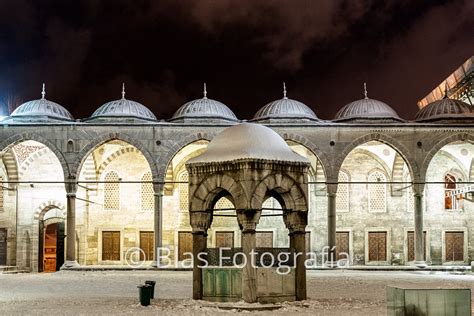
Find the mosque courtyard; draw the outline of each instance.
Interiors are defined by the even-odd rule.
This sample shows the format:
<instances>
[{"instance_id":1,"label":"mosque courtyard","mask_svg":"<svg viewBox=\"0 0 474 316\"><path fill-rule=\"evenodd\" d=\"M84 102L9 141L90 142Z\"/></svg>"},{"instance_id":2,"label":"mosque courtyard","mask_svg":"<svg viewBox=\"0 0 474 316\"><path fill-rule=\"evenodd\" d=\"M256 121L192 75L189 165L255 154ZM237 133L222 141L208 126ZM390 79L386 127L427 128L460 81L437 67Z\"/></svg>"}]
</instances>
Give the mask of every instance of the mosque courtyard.
<instances>
[{"instance_id":1,"label":"mosque courtyard","mask_svg":"<svg viewBox=\"0 0 474 316\"><path fill-rule=\"evenodd\" d=\"M122 315L133 314L144 315L148 314L171 315L210 315L236 313L235 309L226 310L217 308L215 303L192 300L192 272L182 271L61 271L56 273L0 274L0 314L5 315L27 314L32 315L48 314L61 315ZM386 286L397 286L423 288L470 288L474 291L474 275L468 272L398 271L370 271L336 270L314 271L307 271L307 281L308 299L302 302L284 303L279 310L251 312L262 315L282 315L286 314L311 315L384 315L386 311ZM155 297L150 306L144 307L139 305L137 286L146 280L157 280L157 287ZM246 304L256 306L260 304Z\"/></svg>"}]
</instances>

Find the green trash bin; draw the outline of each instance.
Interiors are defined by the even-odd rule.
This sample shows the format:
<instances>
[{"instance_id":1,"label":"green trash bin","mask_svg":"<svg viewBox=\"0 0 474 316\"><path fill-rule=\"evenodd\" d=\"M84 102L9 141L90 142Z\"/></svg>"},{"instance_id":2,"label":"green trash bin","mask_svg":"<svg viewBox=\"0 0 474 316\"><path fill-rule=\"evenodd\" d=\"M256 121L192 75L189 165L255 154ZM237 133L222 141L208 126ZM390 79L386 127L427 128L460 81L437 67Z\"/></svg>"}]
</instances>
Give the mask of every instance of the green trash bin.
<instances>
[{"instance_id":1,"label":"green trash bin","mask_svg":"<svg viewBox=\"0 0 474 316\"><path fill-rule=\"evenodd\" d=\"M151 286L151 293L150 298L153 299L154 299L155 286L156 282L157 281L153 281L149 280L150 281L145 281L145 284Z\"/></svg>"},{"instance_id":2,"label":"green trash bin","mask_svg":"<svg viewBox=\"0 0 474 316\"><path fill-rule=\"evenodd\" d=\"M137 286L139 290L139 299L140 303L142 306L146 306L150 305L151 291L151 286L146 284L145 285L141 285Z\"/></svg>"}]
</instances>

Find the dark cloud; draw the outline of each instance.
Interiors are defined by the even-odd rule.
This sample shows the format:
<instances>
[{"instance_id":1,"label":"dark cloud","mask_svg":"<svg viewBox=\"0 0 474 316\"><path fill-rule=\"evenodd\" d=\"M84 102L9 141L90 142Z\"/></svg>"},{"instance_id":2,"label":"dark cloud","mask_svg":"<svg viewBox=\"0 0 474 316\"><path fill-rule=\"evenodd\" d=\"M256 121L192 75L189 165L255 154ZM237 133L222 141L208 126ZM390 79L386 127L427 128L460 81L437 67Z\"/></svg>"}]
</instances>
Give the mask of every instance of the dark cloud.
<instances>
[{"instance_id":1,"label":"dark cloud","mask_svg":"<svg viewBox=\"0 0 474 316\"><path fill-rule=\"evenodd\" d=\"M231 0L170 1L126 0L104 1L86 0L73 2L50 0L40 1L2 0L0 10L0 94L25 101L39 96L41 82L47 82L49 98L66 106L77 117L87 117L101 104L120 96L121 82L126 82L128 97L148 105L159 118L168 118L184 102L201 96L203 82L208 81L210 96L228 104L240 118L250 118L263 104L281 96L281 81L287 81L290 96L305 102L324 118L331 118L340 107L362 95L362 82L368 81L370 96L391 104L403 117L414 118L417 102L474 52L473 31L474 1L430 1L320 0L269 1Z\"/></svg>"}]
</instances>

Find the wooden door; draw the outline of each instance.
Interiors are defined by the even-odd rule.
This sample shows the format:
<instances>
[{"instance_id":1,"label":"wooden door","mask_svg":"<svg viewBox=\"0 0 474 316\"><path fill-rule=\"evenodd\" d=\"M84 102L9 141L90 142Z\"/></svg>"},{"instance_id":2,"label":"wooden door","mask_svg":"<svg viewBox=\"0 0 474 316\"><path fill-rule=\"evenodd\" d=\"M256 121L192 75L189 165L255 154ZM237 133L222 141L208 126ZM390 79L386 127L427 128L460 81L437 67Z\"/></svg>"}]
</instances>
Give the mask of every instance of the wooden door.
<instances>
[{"instance_id":1,"label":"wooden door","mask_svg":"<svg viewBox=\"0 0 474 316\"><path fill-rule=\"evenodd\" d=\"M368 244L369 250L368 252L369 256L368 261L387 261L387 253L386 249L387 237L386 239L387 232L368 232Z\"/></svg>"},{"instance_id":2,"label":"wooden door","mask_svg":"<svg viewBox=\"0 0 474 316\"><path fill-rule=\"evenodd\" d=\"M120 261L120 231L102 231L102 261Z\"/></svg>"},{"instance_id":3,"label":"wooden door","mask_svg":"<svg viewBox=\"0 0 474 316\"><path fill-rule=\"evenodd\" d=\"M154 256L154 232L146 231L141 231L140 234L140 247L142 251L141 253L140 251L140 260L143 261L149 261L153 260Z\"/></svg>"},{"instance_id":4,"label":"wooden door","mask_svg":"<svg viewBox=\"0 0 474 316\"><path fill-rule=\"evenodd\" d=\"M349 232L336 232L336 260L345 259L348 257L346 256L341 255L342 252L347 253L348 256L349 254Z\"/></svg>"},{"instance_id":5,"label":"wooden door","mask_svg":"<svg viewBox=\"0 0 474 316\"><path fill-rule=\"evenodd\" d=\"M6 265L7 259L7 229L5 228L0 228L0 265Z\"/></svg>"},{"instance_id":6,"label":"wooden door","mask_svg":"<svg viewBox=\"0 0 474 316\"><path fill-rule=\"evenodd\" d=\"M215 233L216 239L216 248L233 248L234 246L234 232L217 232Z\"/></svg>"},{"instance_id":7,"label":"wooden door","mask_svg":"<svg viewBox=\"0 0 474 316\"><path fill-rule=\"evenodd\" d=\"M412 231L408 231L407 234L408 257L408 261L413 261L415 260L414 243L414 232ZM423 235L424 239L424 243L423 260L426 260L426 232L424 232Z\"/></svg>"},{"instance_id":8,"label":"wooden door","mask_svg":"<svg viewBox=\"0 0 474 316\"><path fill-rule=\"evenodd\" d=\"M44 272L55 272L57 264L56 259L57 261L57 223L53 223L55 224L50 224L46 226L44 230L45 234L44 239Z\"/></svg>"},{"instance_id":9,"label":"wooden door","mask_svg":"<svg viewBox=\"0 0 474 316\"><path fill-rule=\"evenodd\" d=\"M193 251L193 240L192 233L190 232L178 232L178 260L181 261L187 259L191 258L190 257L189 255L185 255L186 252L192 253Z\"/></svg>"},{"instance_id":10,"label":"wooden door","mask_svg":"<svg viewBox=\"0 0 474 316\"><path fill-rule=\"evenodd\" d=\"M56 251L56 271L59 271L62 266L64 263L64 259L65 253L64 255L65 233L65 226L64 222L58 222L56 227L57 229Z\"/></svg>"},{"instance_id":11,"label":"wooden door","mask_svg":"<svg viewBox=\"0 0 474 316\"><path fill-rule=\"evenodd\" d=\"M445 232L445 249L446 261L464 261L464 232Z\"/></svg>"},{"instance_id":12,"label":"wooden door","mask_svg":"<svg viewBox=\"0 0 474 316\"><path fill-rule=\"evenodd\" d=\"M273 246L273 232L256 232L256 247L259 248L272 248Z\"/></svg>"}]
</instances>

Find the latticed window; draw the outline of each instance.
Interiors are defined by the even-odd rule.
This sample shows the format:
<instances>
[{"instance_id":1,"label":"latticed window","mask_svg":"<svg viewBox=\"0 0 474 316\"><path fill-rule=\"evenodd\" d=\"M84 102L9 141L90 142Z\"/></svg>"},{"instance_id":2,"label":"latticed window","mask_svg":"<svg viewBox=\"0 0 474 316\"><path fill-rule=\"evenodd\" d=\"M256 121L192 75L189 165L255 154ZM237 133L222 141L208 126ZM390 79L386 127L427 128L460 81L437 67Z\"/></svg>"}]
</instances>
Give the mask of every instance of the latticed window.
<instances>
[{"instance_id":1,"label":"latticed window","mask_svg":"<svg viewBox=\"0 0 474 316\"><path fill-rule=\"evenodd\" d=\"M146 172L142 177L141 182L142 180L141 187L141 207L142 211L151 211L153 210L154 202L154 191L152 182L152 177L151 172Z\"/></svg>"},{"instance_id":2,"label":"latticed window","mask_svg":"<svg viewBox=\"0 0 474 316\"><path fill-rule=\"evenodd\" d=\"M407 211L410 212L414 212L415 206L414 193L413 186L409 186L406 191L407 201ZM405 181L407 184L406 183L407 187L411 181L411 178L408 176L406 176Z\"/></svg>"},{"instance_id":3,"label":"latticed window","mask_svg":"<svg viewBox=\"0 0 474 316\"><path fill-rule=\"evenodd\" d=\"M227 198L225 197L221 197L216 203L214 207L216 209L233 209L234 207L234 206L231 201Z\"/></svg>"},{"instance_id":4,"label":"latticed window","mask_svg":"<svg viewBox=\"0 0 474 316\"><path fill-rule=\"evenodd\" d=\"M189 211L188 210L189 204L189 186L188 182L189 180L189 176L187 172L186 171L182 173L181 173L179 177L179 181L182 182L187 182L185 183L179 183L178 190L179 188L179 197L180 211L185 212Z\"/></svg>"},{"instance_id":5,"label":"latticed window","mask_svg":"<svg viewBox=\"0 0 474 316\"><path fill-rule=\"evenodd\" d=\"M106 174L105 178L104 191L104 210L120 210L120 191L119 176L115 171L111 171Z\"/></svg>"},{"instance_id":6,"label":"latticed window","mask_svg":"<svg viewBox=\"0 0 474 316\"><path fill-rule=\"evenodd\" d=\"M0 209L3 209L4 205L4 194L3 181L3 177L0 176Z\"/></svg>"},{"instance_id":7,"label":"latticed window","mask_svg":"<svg viewBox=\"0 0 474 316\"><path fill-rule=\"evenodd\" d=\"M338 177L338 189L336 199L336 210L339 212L348 212L349 210L350 196L350 192L349 177L348 173L344 171L340 171Z\"/></svg>"},{"instance_id":8,"label":"latticed window","mask_svg":"<svg viewBox=\"0 0 474 316\"><path fill-rule=\"evenodd\" d=\"M369 174L368 181L369 182L368 187L369 212L386 212L387 187L385 174L379 171L374 171Z\"/></svg>"}]
</instances>

